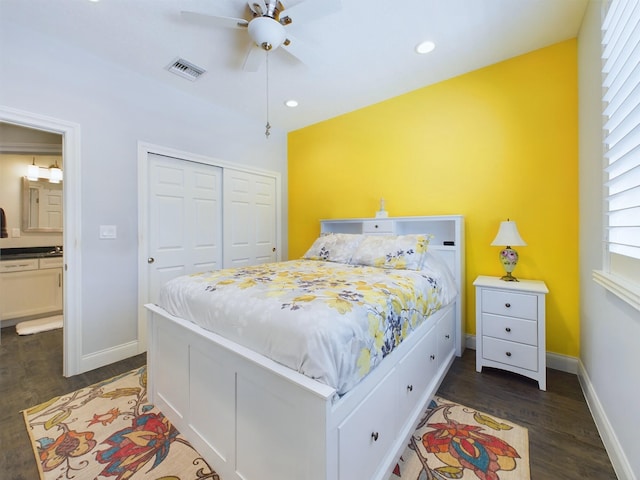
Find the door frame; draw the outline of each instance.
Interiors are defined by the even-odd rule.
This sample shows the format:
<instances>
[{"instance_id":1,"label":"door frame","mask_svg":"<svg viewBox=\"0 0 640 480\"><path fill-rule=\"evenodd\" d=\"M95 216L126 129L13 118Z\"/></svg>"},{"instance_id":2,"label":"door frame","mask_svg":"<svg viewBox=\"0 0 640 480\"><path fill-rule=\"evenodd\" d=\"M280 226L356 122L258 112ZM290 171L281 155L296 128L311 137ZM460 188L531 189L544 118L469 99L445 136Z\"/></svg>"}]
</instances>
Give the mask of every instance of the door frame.
<instances>
[{"instance_id":1,"label":"door frame","mask_svg":"<svg viewBox=\"0 0 640 480\"><path fill-rule=\"evenodd\" d=\"M149 256L147 233L149 229L149 222L147 204L149 189L148 177L149 173L149 156L153 154L170 157L180 160L198 163L222 168L223 183L224 185L224 169L234 169L274 177L276 185L276 237L277 251L281 252L282 238L282 210L281 187L281 174L278 172L263 170L225 161L215 158L183 151L172 148L140 141L138 145L138 333L138 353L146 352L148 343L147 320L147 312L144 305L149 303L148 291L149 281L149 272L147 260ZM222 220L224 224L224 205L222 211ZM221 258L224 258L224 250Z\"/></svg>"},{"instance_id":2,"label":"door frame","mask_svg":"<svg viewBox=\"0 0 640 480\"><path fill-rule=\"evenodd\" d=\"M63 257L64 261L63 276L63 313L64 317L63 336L63 376L68 377L81 373L80 368L82 349L82 321L81 323L82 299L81 289L82 283L81 254L81 224L80 139L80 125L75 123L0 105L0 121L24 127L45 131L62 135L64 180L63 189Z\"/></svg>"}]
</instances>

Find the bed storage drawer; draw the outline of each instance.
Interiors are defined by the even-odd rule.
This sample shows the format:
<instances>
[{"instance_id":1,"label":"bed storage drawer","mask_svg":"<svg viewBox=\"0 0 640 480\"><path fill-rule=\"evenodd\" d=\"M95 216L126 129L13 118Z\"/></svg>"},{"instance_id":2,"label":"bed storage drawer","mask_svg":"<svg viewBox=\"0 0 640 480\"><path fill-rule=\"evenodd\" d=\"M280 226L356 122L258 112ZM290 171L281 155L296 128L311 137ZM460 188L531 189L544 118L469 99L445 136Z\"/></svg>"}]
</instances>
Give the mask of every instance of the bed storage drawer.
<instances>
[{"instance_id":1,"label":"bed storage drawer","mask_svg":"<svg viewBox=\"0 0 640 480\"><path fill-rule=\"evenodd\" d=\"M429 333L425 336L399 364L397 368L398 387L399 397L399 414L402 418L406 418L412 412L419 402L428 385L435 377L439 364L437 356L437 340L435 332L436 327L433 327Z\"/></svg>"},{"instance_id":2,"label":"bed storage drawer","mask_svg":"<svg viewBox=\"0 0 640 480\"><path fill-rule=\"evenodd\" d=\"M395 440L398 426L397 389L397 379L392 372L373 390L360 406L338 426L339 459L338 457L339 480L370 480L378 469L388 450Z\"/></svg>"},{"instance_id":3,"label":"bed storage drawer","mask_svg":"<svg viewBox=\"0 0 640 480\"><path fill-rule=\"evenodd\" d=\"M455 348L455 344L454 340L455 336L455 318L454 311L452 310L439 320L437 327L437 354L438 366L440 366L450 358L454 354Z\"/></svg>"}]
</instances>

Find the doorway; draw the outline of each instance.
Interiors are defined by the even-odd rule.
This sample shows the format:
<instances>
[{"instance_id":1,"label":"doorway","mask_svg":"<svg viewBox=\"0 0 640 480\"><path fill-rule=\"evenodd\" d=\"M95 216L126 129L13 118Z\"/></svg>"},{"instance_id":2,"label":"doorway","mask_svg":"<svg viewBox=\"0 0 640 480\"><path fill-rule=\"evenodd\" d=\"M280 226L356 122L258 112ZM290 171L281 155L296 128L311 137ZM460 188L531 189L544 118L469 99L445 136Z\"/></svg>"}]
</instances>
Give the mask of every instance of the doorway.
<instances>
[{"instance_id":1,"label":"doorway","mask_svg":"<svg viewBox=\"0 0 640 480\"><path fill-rule=\"evenodd\" d=\"M80 193L79 170L79 125L28 112L0 106L0 122L50 133L62 135L62 155L64 167L63 210L63 232L62 239L63 255L62 281L64 285L63 294L64 329L63 334L63 375L67 377L80 373L80 357L82 350L80 331L81 294L80 243Z\"/></svg>"}]
</instances>

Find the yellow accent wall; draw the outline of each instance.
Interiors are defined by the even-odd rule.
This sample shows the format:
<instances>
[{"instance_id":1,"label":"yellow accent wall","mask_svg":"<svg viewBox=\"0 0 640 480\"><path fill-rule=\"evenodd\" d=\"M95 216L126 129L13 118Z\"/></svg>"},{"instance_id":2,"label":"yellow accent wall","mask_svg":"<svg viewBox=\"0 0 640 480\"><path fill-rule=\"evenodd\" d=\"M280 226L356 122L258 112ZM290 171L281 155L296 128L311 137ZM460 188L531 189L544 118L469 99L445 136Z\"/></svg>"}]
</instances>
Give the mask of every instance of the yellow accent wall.
<instances>
[{"instance_id":1,"label":"yellow accent wall","mask_svg":"<svg viewBox=\"0 0 640 480\"><path fill-rule=\"evenodd\" d=\"M577 42L572 39L438 83L290 133L288 137L288 158L289 258L299 258L317 237L321 218L373 217L383 196L390 216L452 214L465 215L466 241L467 333L475 334L475 291L472 284L477 275L503 275L498 258L499 248L490 246L501 220L514 219L527 246L517 248L521 259L514 273L516 277L545 280L550 292L547 296L547 351L575 357L579 355L578 248L578 149Z\"/></svg>"}]
</instances>

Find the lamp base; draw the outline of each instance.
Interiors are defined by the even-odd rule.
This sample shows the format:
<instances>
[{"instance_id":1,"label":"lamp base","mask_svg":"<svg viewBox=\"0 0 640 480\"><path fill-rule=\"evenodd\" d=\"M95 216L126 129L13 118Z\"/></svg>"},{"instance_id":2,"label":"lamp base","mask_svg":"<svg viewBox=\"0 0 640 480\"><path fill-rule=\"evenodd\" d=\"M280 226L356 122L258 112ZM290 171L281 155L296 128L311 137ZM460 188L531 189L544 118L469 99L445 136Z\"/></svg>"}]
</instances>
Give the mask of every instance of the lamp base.
<instances>
[{"instance_id":1,"label":"lamp base","mask_svg":"<svg viewBox=\"0 0 640 480\"><path fill-rule=\"evenodd\" d=\"M518 282L519 281L516 277L512 276L510 272L508 272L508 273L500 278L501 280L506 281Z\"/></svg>"},{"instance_id":2,"label":"lamp base","mask_svg":"<svg viewBox=\"0 0 640 480\"><path fill-rule=\"evenodd\" d=\"M517 264L518 260L518 253L513 249L509 246L508 246L500 251L499 256L501 262L506 273L500 280L507 281L518 281L511 273L515 268Z\"/></svg>"}]
</instances>

